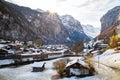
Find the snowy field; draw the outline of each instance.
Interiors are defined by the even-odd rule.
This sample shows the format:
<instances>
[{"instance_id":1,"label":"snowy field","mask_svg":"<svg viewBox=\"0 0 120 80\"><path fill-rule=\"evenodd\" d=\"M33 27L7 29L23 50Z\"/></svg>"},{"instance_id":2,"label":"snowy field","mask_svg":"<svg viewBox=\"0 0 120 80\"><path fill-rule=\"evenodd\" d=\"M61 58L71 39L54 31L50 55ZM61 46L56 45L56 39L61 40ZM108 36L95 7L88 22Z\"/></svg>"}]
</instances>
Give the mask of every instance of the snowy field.
<instances>
[{"instance_id":1,"label":"snowy field","mask_svg":"<svg viewBox=\"0 0 120 80\"><path fill-rule=\"evenodd\" d=\"M115 51L112 49L108 49L110 50L105 51L103 54L99 55L94 58L93 59L91 62L91 63L95 69L98 73L100 75L103 77L104 77L106 78L102 80L120 80L120 75L119 77L120 73L120 51Z\"/></svg>"},{"instance_id":2,"label":"snowy field","mask_svg":"<svg viewBox=\"0 0 120 80\"><path fill-rule=\"evenodd\" d=\"M18 67L16 68L6 68L0 69L0 80L51 80L51 76L56 74L57 72L51 68L53 67L52 63L54 62L54 60L52 61L45 61L46 63L46 70L42 72L32 72L32 64L27 65Z\"/></svg>"},{"instance_id":3,"label":"snowy field","mask_svg":"<svg viewBox=\"0 0 120 80\"><path fill-rule=\"evenodd\" d=\"M15 63L14 62L12 59L7 59L5 60L0 60L0 65L3 65Z\"/></svg>"},{"instance_id":4,"label":"snowy field","mask_svg":"<svg viewBox=\"0 0 120 80\"><path fill-rule=\"evenodd\" d=\"M56 59L48 61L43 61L46 62L46 66L45 64L46 68L43 72L32 72L32 64L30 64L18 67L14 68L4 68L0 69L0 80L51 80L51 77L56 74L57 74L56 70L53 69L53 62L57 61L58 60L63 58L58 58L60 59ZM73 57L69 58L73 60L74 59L76 59L76 57L71 58Z\"/></svg>"},{"instance_id":5,"label":"snowy field","mask_svg":"<svg viewBox=\"0 0 120 80\"><path fill-rule=\"evenodd\" d=\"M46 63L46 69L42 72L32 72L32 64L28 64L28 65L21 66L14 68L15 67L8 68L4 68L0 69L0 80L52 80L51 77L56 74L57 74L56 70L53 69L53 63L58 60L61 59L62 59L64 58L61 58L57 59L46 61L42 61ZM84 78L77 78L77 77L63 78L58 80L120 80L119 76L118 78L119 72L118 70L116 73L116 71L109 67L103 64L107 61L107 60L102 63L102 61L103 59L101 59L101 63L99 65L97 59L94 59L92 62L92 63L94 67L98 73L98 75L86 77ZM73 60L77 58L80 58L78 57L70 57L71 60ZM108 55L107 57L104 56L104 61L106 59L108 59ZM111 55L111 54L109 55L110 57ZM116 55L117 56L120 54ZM115 57L114 54L113 56ZM118 57L117 59L119 60ZM103 57L100 57L102 58L103 58Z\"/></svg>"}]
</instances>

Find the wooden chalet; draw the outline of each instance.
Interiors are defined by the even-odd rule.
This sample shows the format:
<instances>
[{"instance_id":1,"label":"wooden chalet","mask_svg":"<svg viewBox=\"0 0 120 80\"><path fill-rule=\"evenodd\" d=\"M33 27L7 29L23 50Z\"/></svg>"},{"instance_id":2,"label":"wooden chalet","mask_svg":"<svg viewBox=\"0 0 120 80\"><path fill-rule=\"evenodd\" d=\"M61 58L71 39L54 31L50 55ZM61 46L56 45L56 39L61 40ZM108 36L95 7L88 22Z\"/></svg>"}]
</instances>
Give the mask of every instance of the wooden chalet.
<instances>
[{"instance_id":1,"label":"wooden chalet","mask_svg":"<svg viewBox=\"0 0 120 80\"><path fill-rule=\"evenodd\" d=\"M66 50L64 53L64 55L73 55L73 54L70 50Z\"/></svg>"},{"instance_id":2,"label":"wooden chalet","mask_svg":"<svg viewBox=\"0 0 120 80\"><path fill-rule=\"evenodd\" d=\"M82 77L91 75L91 73L87 64L83 61L79 59L75 59L77 60L74 60L70 62L66 65L65 70L64 69L65 74L67 77L74 76Z\"/></svg>"},{"instance_id":3,"label":"wooden chalet","mask_svg":"<svg viewBox=\"0 0 120 80\"><path fill-rule=\"evenodd\" d=\"M39 72L45 70L45 62L34 62L32 66L33 68L33 70L31 71L35 72Z\"/></svg>"},{"instance_id":4,"label":"wooden chalet","mask_svg":"<svg viewBox=\"0 0 120 80\"><path fill-rule=\"evenodd\" d=\"M117 43L120 48L120 42Z\"/></svg>"},{"instance_id":5,"label":"wooden chalet","mask_svg":"<svg viewBox=\"0 0 120 80\"><path fill-rule=\"evenodd\" d=\"M7 56L9 54L7 50L1 49L0 50L0 55L3 56Z\"/></svg>"},{"instance_id":6,"label":"wooden chalet","mask_svg":"<svg viewBox=\"0 0 120 80\"><path fill-rule=\"evenodd\" d=\"M4 49L0 49L0 59L10 59L12 55L12 53L9 53L8 50Z\"/></svg>"},{"instance_id":7,"label":"wooden chalet","mask_svg":"<svg viewBox=\"0 0 120 80\"><path fill-rule=\"evenodd\" d=\"M4 50L5 49L0 49L0 60L5 59L6 59L9 54L8 51Z\"/></svg>"}]
</instances>

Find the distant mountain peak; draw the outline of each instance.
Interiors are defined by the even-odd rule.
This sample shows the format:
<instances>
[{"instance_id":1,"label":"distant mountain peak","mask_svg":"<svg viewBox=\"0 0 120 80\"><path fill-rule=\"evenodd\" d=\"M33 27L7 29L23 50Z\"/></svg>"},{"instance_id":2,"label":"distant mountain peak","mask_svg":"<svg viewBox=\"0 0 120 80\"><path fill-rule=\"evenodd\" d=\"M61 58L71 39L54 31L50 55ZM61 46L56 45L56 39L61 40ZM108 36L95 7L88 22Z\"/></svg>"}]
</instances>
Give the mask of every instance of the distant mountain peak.
<instances>
[{"instance_id":1,"label":"distant mountain peak","mask_svg":"<svg viewBox=\"0 0 120 80\"><path fill-rule=\"evenodd\" d=\"M46 12L44 10L37 8L36 11L41 12Z\"/></svg>"},{"instance_id":2,"label":"distant mountain peak","mask_svg":"<svg viewBox=\"0 0 120 80\"><path fill-rule=\"evenodd\" d=\"M18 39L20 40L22 39L27 41L30 40L36 40L38 38L42 39L44 45L45 44L72 44L78 41L83 41L85 39L90 40L90 38L85 34L79 21L73 18L72 16L68 15L61 17L56 13L52 13L49 11L44 11L40 9L34 10L31 9L31 8L15 5L11 3L5 2L4 3L6 4L4 4L0 2L1 6L0 8L0 12L2 13L2 16L0 14L0 24L3 26L0 26L0 38L12 38L14 40ZM7 13L4 13L2 12L6 12Z\"/></svg>"},{"instance_id":3,"label":"distant mountain peak","mask_svg":"<svg viewBox=\"0 0 120 80\"><path fill-rule=\"evenodd\" d=\"M84 40L85 39L90 40L90 38L85 34L81 25L79 21L74 18L70 15L64 15L60 17L60 18L62 22L64 27L65 27L69 34L69 37L67 37L67 41L68 39L69 41L72 40L72 41L76 40L81 41L79 40Z\"/></svg>"},{"instance_id":4,"label":"distant mountain peak","mask_svg":"<svg viewBox=\"0 0 120 80\"><path fill-rule=\"evenodd\" d=\"M83 30L81 25L80 22L70 15L64 15L60 17L61 20L64 25L66 25L66 27L67 27L70 28L68 27L73 28L80 28L80 30Z\"/></svg>"},{"instance_id":5,"label":"distant mountain peak","mask_svg":"<svg viewBox=\"0 0 120 80\"><path fill-rule=\"evenodd\" d=\"M100 28L99 27L95 28L94 26L88 24L86 25L82 25L84 31L87 35L92 37L93 38L97 36L100 32Z\"/></svg>"}]
</instances>

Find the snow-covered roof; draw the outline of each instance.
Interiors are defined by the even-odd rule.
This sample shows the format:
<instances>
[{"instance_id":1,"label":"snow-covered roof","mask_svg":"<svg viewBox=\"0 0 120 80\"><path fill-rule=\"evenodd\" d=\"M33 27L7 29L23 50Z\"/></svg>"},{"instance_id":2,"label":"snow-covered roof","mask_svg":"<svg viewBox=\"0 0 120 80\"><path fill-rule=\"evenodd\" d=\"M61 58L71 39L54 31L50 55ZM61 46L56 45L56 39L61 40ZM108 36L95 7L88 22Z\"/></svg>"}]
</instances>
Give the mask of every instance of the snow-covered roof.
<instances>
[{"instance_id":1,"label":"snow-covered roof","mask_svg":"<svg viewBox=\"0 0 120 80\"><path fill-rule=\"evenodd\" d=\"M90 52L93 54L99 53L99 50L94 50L96 51Z\"/></svg>"},{"instance_id":2,"label":"snow-covered roof","mask_svg":"<svg viewBox=\"0 0 120 80\"><path fill-rule=\"evenodd\" d=\"M41 49L35 48L29 48L29 50L31 50L36 51Z\"/></svg>"},{"instance_id":3,"label":"snow-covered roof","mask_svg":"<svg viewBox=\"0 0 120 80\"><path fill-rule=\"evenodd\" d=\"M32 65L32 67L41 67L46 63L44 62L34 62Z\"/></svg>"},{"instance_id":4,"label":"snow-covered roof","mask_svg":"<svg viewBox=\"0 0 120 80\"><path fill-rule=\"evenodd\" d=\"M42 53L23 53L25 54L21 54L21 56L25 56L36 55L40 55Z\"/></svg>"},{"instance_id":5,"label":"snow-covered roof","mask_svg":"<svg viewBox=\"0 0 120 80\"><path fill-rule=\"evenodd\" d=\"M76 59L72 61L67 64L66 67L68 67L76 63L80 63L78 64L85 66L83 67L88 67L87 63L86 63L80 59Z\"/></svg>"},{"instance_id":6,"label":"snow-covered roof","mask_svg":"<svg viewBox=\"0 0 120 80\"><path fill-rule=\"evenodd\" d=\"M92 45L94 46L99 43L102 44L103 42L103 40L98 40Z\"/></svg>"},{"instance_id":7,"label":"snow-covered roof","mask_svg":"<svg viewBox=\"0 0 120 80\"><path fill-rule=\"evenodd\" d=\"M107 44L100 44L101 47L107 47L109 45Z\"/></svg>"},{"instance_id":8,"label":"snow-covered roof","mask_svg":"<svg viewBox=\"0 0 120 80\"><path fill-rule=\"evenodd\" d=\"M11 50L6 50L9 52L7 53L11 53L14 54L15 52L16 51L9 49Z\"/></svg>"},{"instance_id":9,"label":"snow-covered roof","mask_svg":"<svg viewBox=\"0 0 120 80\"><path fill-rule=\"evenodd\" d=\"M68 50L66 49L61 49L63 50L55 51L46 51L46 53L62 53Z\"/></svg>"},{"instance_id":10,"label":"snow-covered roof","mask_svg":"<svg viewBox=\"0 0 120 80\"><path fill-rule=\"evenodd\" d=\"M10 59L5 59L7 60L0 60L0 65L4 65L14 63L14 60Z\"/></svg>"},{"instance_id":11,"label":"snow-covered roof","mask_svg":"<svg viewBox=\"0 0 120 80\"><path fill-rule=\"evenodd\" d=\"M4 44L0 44L0 48L2 48L8 45Z\"/></svg>"},{"instance_id":12,"label":"snow-covered roof","mask_svg":"<svg viewBox=\"0 0 120 80\"><path fill-rule=\"evenodd\" d=\"M4 48L1 49L7 52L7 53L11 53L14 54L15 52L15 50L10 49L8 50Z\"/></svg>"}]
</instances>

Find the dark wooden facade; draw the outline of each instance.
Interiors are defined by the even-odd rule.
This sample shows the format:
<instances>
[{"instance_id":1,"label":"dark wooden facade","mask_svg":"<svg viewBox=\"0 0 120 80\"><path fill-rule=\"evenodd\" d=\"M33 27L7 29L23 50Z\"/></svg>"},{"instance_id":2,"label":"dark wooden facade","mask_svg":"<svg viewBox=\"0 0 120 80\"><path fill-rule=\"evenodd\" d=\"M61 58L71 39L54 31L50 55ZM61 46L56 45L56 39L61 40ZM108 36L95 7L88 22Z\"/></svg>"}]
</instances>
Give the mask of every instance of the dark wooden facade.
<instances>
[{"instance_id":1,"label":"dark wooden facade","mask_svg":"<svg viewBox=\"0 0 120 80\"><path fill-rule=\"evenodd\" d=\"M67 77L74 76L84 77L85 76L89 76L90 74L89 68L85 67L79 63L78 64L77 62L65 68L65 74ZM76 70L81 74L77 74L77 75L73 72L70 70Z\"/></svg>"},{"instance_id":2,"label":"dark wooden facade","mask_svg":"<svg viewBox=\"0 0 120 80\"><path fill-rule=\"evenodd\" d=\"M7 52L9 51L2 49L0 49L0 60L7 59L11 59L12 58L12 54L10 53Z\"/></svg>"}]
</instances>

